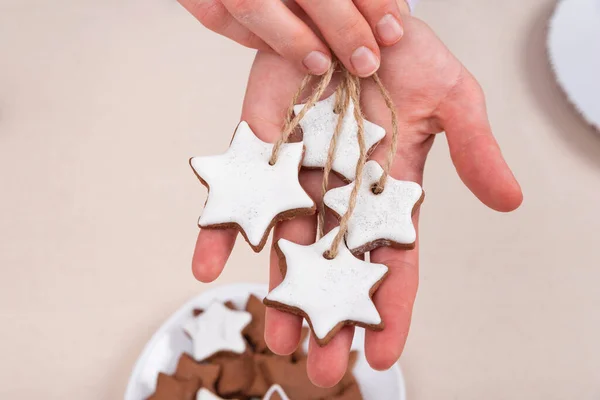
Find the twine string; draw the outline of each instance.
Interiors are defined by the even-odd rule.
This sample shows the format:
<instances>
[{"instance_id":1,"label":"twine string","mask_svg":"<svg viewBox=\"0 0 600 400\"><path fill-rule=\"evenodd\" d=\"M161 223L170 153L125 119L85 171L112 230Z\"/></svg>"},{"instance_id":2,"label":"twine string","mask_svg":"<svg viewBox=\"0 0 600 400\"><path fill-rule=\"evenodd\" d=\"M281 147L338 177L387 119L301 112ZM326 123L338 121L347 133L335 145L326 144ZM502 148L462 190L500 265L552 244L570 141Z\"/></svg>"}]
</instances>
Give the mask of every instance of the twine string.
<instances>
[{"instance_id":1,"label":"twine string","mask_svg":"<svg viewBox=\"0 0 600 400\"><path fill-rule=\"evenodd\" d=\"M372 77L378 88L380 93L382 96L391 115L392 131L392 135L390 147L388 151L385 166L384 164L383 172L378 182L373 189L373 194L379 194L383 192L390 171L397 151L398 129L398 120L396 108L388 92L381 81L376 72Z\"/></svg>"},{"instance_id":2,"label":"twine string","mask_svg":"<svg viewBox=\"0 0 600 400\"><path fill-rule=\"evenodd\" d=\"M351 101L354 107L353 115L357 125L357 136L359 148L359 158L356 166L354 186L351 192L347 211L340 219L339 230L335 237L329 250L324 253L324 257L331 259L335 258L339 252L339 246L347 233L349 221L356 206L358 195L362 182L362 173L366 162L367 152L364 137L364 116L360 105L361 85L360 78L352 75L342 65L343 76L341 82L336 90L336 99L334 107L334 111L338 116L335 130L330 141L322 184L322 191L323 197L329 188L329 176L332 170L337 144L348 108ZM273 166L276 162L282 145L287 142L290 136L307 112L318 102L330 83L338 63L334 62L326 73L321 78L315 89L298 114L294 115L294 107L299 101L300 97L312 81L312 75L307 75L302 81L287 110L284 124L281 135L274 145L269 163ZM372 78L377 86L391 115L393 133L382 175L372 191L376 194L383 192L397 150L398 128L398 120L396 110L392 99L376 73ZM325 205L322 201L318 218L318 229L319 237L324 236Z\"/></svg>"},{"instance_id":3,"label":"twine string","mask_svg":"<svg viewBox=\"0 0 600 400\"><path fill-rule=\"evenodd\" d=\"M324 258L333 259L338 255L338 248L346 233L348 228L348 223L356 205L358 194L362 181L362 171L366 162L366 150L364 140L364 118L360 104L360 79L346 72L346 82L348 95L351 100L354 107L354 117L358 125L357 134L359 149L359 159L356 166L354 187L352 189L347 210L340 220L339 230L335 237L329 250L324 253Z\"/></svg>"},{"instance_id":4,"label":"twine string","mask_svg":"<svg viewBox=\"0 0 600 400\"><path fill-rule=\"evenodd\" d=\"M348 91L347 78L343 78L336 91L336 99L334 111L338 116L338 118L334 133L330 141L326 164L324 168L324 174L322 184L322 196L324 196L328 189L329 181L329 175L332 169L334 157L337 145L337 141L341 132L348 107L350 99ZM318 218L319 239L324 236L325 214L325 206L324 202L321 202L321 209ZM347 70L344 75L348 75Z\"/></svg>"},{"instance_id":5,"label":"twine string","mask_svg":"<svg viewBox=\"0 0 600 400\"><path fill-rule=\"evenodd\" d=\"M312 80L312 75L307 75L303 80L298 90L294 96L286 114L286 120L282 129L282 133L273 148L271 157L269 161L269 165L274 165L277 161L280 149L283 144L286 143L294 129L298 126L299 122L304 116L315 104L320 98L330 83L333 73L336 67L336 63L332 63L328 71L324 74L310 97L304 105L301 111L293 118L291 118L294 112L294 108L303 92Z\"/></svg>"}]
</instances>

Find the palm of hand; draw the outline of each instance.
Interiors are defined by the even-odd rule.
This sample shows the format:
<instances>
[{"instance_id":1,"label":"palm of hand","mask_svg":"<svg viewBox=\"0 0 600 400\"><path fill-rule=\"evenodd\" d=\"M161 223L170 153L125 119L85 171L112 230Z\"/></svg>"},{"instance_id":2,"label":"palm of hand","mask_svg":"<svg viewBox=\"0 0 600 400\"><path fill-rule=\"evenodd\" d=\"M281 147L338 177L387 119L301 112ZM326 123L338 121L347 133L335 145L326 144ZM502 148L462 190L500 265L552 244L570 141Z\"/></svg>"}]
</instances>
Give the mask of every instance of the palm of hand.
<instances>
[{"instance_id":1,"label":"palm of hand","mask_svg":"<svg viewBox=\"0 0 600 400\"><path fill-rule=\"evenodd\" d=\"M398 149L391 174L395 178L421 182L426 156L433 142L433 135L445 129L453 161L461 178L480 200L496 210L507 211L517 208L522 200L520 188L504 161L493 137L487 119L483 95L476 81L427 26L416 18L405 18L406 36L396 45L383 51L380 77L393 98L399 114L399 132ZM366 358L375 369L386 369L393 365L401 355L407 335L418 282L418 249L406 251L382 247L371 253L371 261L387 264L390 274L373 297L386 327L382 332L367 332L365 342ZM277 140L290 101L304 76L293 65L273 53L259 53L252 68L242 114L262 140L273 142ZM354 328L346 327L326 346L319 348L311 337L307 372L312 381L320 386L331 386L341 379L346 368ZM209 282L217 278L226 262L235 241L236 232L232 230L200 230L192 269L199 280ZM270 348L276 353L289 354L296 348L300 339L301 318L269 308L265 336ZM296 243L307 244L314 242L316 231L316 215L279 223L275 228L274 240L284 237ZM390 117L380 94L372 81L364 81L362 103L367 118L391 131ZM317 203L321 201L320 187L323 173L303 170L300 177L302 184ZM282 279L278 266L277 254L271 251L270 287L277 285ZM383 164L390 140L388 134L371 157ZM333 227L333 217L327 216L326 229Z\"/></svg>"}]
</instances>

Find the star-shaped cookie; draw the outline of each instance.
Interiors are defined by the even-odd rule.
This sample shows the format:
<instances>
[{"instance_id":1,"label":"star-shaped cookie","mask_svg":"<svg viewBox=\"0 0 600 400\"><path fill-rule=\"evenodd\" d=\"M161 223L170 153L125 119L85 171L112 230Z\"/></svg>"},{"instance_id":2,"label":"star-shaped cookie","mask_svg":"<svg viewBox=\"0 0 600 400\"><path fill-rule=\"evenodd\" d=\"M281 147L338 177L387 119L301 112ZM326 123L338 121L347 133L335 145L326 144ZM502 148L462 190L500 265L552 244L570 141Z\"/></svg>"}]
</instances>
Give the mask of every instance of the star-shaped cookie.
<instances>
[{"instance_id":1,"label":"star-shaped cookie","mask_svg":"<svg viewBox=\"0 0 600 400\"><path fill-rule=\"evenodd\" d=\"M244 329L243 333L248 339L250 343L254 346L255 352L260 353L265 353L268 349L264 338L265 326L265 306L259 298L251 294L248 299L245 310L252 315L252 322Z\"/></svg>"},{"instance_id":2,"label":"star-shaped cookie","mask_svg":"<svg viewBox=\"0 0 600 400\"><path fill-rule=\"evenodd\" d=\"M237 128L229 148L223 155L195 157L190 160L190 164L201 182L210 189L203 213L199 219L199 226L203 228L237 228L255 251L259 252L264 246L272 226L279 221L301 215L309 215L314 213L316 205L300 185L298 178L298 174L303 155L303 143L282 144L277 161L273 166L269 164L274 144L266 143L257 138L247 123L242 120Z\"/></svg>"},{"instance_id":3,"label":"star-shaped cookie","mask_svg":"<svg viewBox=\"0 0 600 400\"><path fill-rule=\"evenodd\" d=\"M382 246L390 246L398 248L410 249L414 248L416 237L416 231L411 218L423 199L423 191L420 185L414 182L397 180L389 177L381 194L374 194L373 187L379 180L384 170L376 161L368 161L364 167L361 187L359 190L355 208L349 220L346 241L348 248L355 254L361 254ZM324 204L339 217L343 216L347 211L351 192L354 187L354 182L345 186L330 190L324 195Z\"/></svg>"},{"instance_id":4,"label":"star-shaped cookie","mask_svg":"<svg viewBox=\"0 0 600 400\"><path fill-rule=\"evenodd\" d=\"M302 165L307 168L325 168L330 142L335 130L339 116L334 111L336 97L335 93L329 97L316 103L305 115L299 123L302 129L304 143L306 150ZM354 116L354 106L351 101L348 107L337 143L332 169L348 181L354 181L356 166L360 156L358 141L358 126ZM375 124L365 120L364 127L365 148L370 152L385 135L385 129ZM299 114L304 105L295 105L294 113Z\"/></svg>"},{"instance_id":5,"label":"star-shaped cookie","mask_svg":"<svg viewBox=\"0 0 600 400\"><path fill-rule=\"evenodd\" d=\"M199 378L185 379L181 379L161 373L159 373L157 380L156 392L147 399L150 400L193 400L201 385L201 381Z\"/></svg>"},{"instance_id":6,"label":"star-shaped cookie","mask_svg":"<svg viewBox=\"0 0 600 400\"><path fill-rule=\"evenodd\" d=\"M224 354L211 357L210 362L221 366L221 374L217 384L217 393L222 396L229 397L246 392L252 385L255 378L254 365L254 360L250 351L241 355L229 354Z\"/></svg>"},{"instance_id":7,"label":"star-shaped cookie","mask_svg":"<svg viewBox=\"0 0 600 400\"><path fill-rule=\"evenodd\" d=\"M262 363L262 367L266 378L270 385L277 385L281 387L284 393L292 400L330 399L343 392L350 384L354 383L353 371L355 357L351 354L351 358L349 359L348 368L341 381L332 387L324 388L318 387L313 384L308 377L307 372L307 360L306 358L296 363L291 363L284 359L276 357L271 358ZM269 399L266 395L264 399Z\"/></svg>"},{"instance_id":8,"label":"star-shaped cookie","mask_svg":"<svg viewBox=\"0 0 600 400\"><path fill-rule=\"evenodd\" d=\"M246 342L243 337L241 332L250 322L252 317L248 312L231 310L219 302L214 302L198 316L190 320L184 325L183 329L191 338L193 342L193 356L196 361L200 362L220 352L230 352L241 354L246 350Z\"/></svg>"},{"instance_id":9,"label":"star-shaped cookie","mask_svg":"<svg viewBox=\"0 0 600 400\"><path fill-rule=\"evenodd\" d=\"M319 345L326 345L337 332L346 324L356 325L376 330L383 330L383 323L379 314L372 301L371 297L389 271L385 265L366 262L353 256L342 241L339 247L338 255L332 260L325 258L324 254L330 247L339 228L336 228L312 245L304 246L282 239L277 242L276 249L280 258L280 267L284 276L283 281L268 294L264 301L267 306L300 315L306 318Z\"/></svg>"},{"instance_id":10,"label":"star-shaped cookie","mask_svg":"<svg viewBox=\"0 0 600 400\"><path fill-rule=\"evenodd\" d=\"M219 365L209 364L201 364L195 361L192 357L185 353L183 353L179 359L174 377L180 379L187 380L196 378L201 380L203 387L213 392L213 393L217 391L215 386L220 374L221 367Z\"/></svg>"}]
</instances>

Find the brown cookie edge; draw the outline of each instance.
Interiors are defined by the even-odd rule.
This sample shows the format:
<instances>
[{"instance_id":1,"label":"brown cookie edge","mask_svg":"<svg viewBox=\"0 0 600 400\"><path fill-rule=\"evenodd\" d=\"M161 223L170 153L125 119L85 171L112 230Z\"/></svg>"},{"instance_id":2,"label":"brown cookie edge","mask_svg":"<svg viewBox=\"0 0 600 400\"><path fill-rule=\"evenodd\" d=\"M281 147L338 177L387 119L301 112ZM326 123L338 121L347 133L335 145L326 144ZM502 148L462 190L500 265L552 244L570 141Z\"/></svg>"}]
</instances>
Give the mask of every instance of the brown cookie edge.
<instances>
[{"instance_id":1,"label":"brown cookie edge","mask_svg":"<svg viewBox=\"0 0 600 400\"><path fill-rule=\"evenodd\" d=\"M341 321L333 327L323 339L318 338L314 332L313 326L308 314L299 308L290 306L274 301L268 300L266 296L263 300L265 306L303 317L307 322L309 324L312 335L319 346L322 347L326 346L337 333L346 325L356 326L375 331L382 331L385 327L383 320L378 324L366 324L352 320L347 320ZM284 256L277 243L273 244L279 259L279 266L283 277L285 278L285 273L287 270L287 264ZM371 299L383 281L389 273L389 267L386 266L387 270L383 276L372 286L369 292L369 296Z\"/></svg>"},{"instance_id":2,"label":"brown cookie edge","mask_svg":"<svg viewBox=\"0 0 600 400\"><path fill-rule=\"evenodd\" d=\"M276 215L267 228L259 244L255 246L251 244L243 228L238 223L228 223L208 225L203 226L198 224L199 227L205 229L235 229L240 233L241 233L245 240L250 246L254 252L258 253L262 251L275 224L279 222L295 218L301 216L307 216L315 214L316 210L316 204L313 199L313 206L309 208L302 208L285 211ZM210 187L206 181L202 179L192 166L192 159L195 157L191 157L188 162L192 170L198 179L208 190L207 198L204 204L204 209L210 193ZM305 152L305 147L303 143L303 149L298 168L298 173L301 170ZM230 145L239 127L240 122L236 128L231 140ZM303 187L302 188L305 194L312 199Z\"/></svg>"},{"instance_id":3,"label":"brown cookie edge","mask_svg":"<svg viewBox=\"0 0 600 400\"><path fill-rule=\"evenodd\" d=\"M367 243L362 246L350 250L354 256L359 256L376 249L384 246L390 247L401 250L413 250L416 246L416 241L409 244L395 242L391 240L387 239L380 239ZM418 201L416 202L411 211L411 216L414 216L424 201L425 197L425 192L422 188L422 194ZM330 212L335 216L338 221L343 217L326 205L325 206L326 210Z\"/></svg>"}]
</instances>

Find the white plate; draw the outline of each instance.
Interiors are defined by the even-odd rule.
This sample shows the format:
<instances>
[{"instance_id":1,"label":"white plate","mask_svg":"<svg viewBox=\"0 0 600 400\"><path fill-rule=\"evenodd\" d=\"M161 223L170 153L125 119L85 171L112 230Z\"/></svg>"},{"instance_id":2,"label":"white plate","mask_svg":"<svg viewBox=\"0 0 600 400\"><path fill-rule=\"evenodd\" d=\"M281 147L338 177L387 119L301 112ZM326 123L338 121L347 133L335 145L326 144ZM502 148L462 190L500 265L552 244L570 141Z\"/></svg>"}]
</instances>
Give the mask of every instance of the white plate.
<instances>
[{"instance_id":1,"label":"white plate","mask_svg":"<svg viewBox=\"0 0 600 400\"><path fill-rule=\"evenodd\" d=\"M570 101L588 122L600 130L600 0L561 0L558 4L549 25L547 46L550 61L558 82L568 97Z\"/></svg>"},{"instance_id":2,"label":"white plate","mask_svg":"<svg viewBox=\"0 0 600 400\"><path fill-rule=\"evenodd\" d=\"M173 373L179 356L184 352L191 352L191 340L183 332L181 328L185 320L190 317L193 309L205 307L215 300L224 302L232 300L239 308L243 308L250 293L262 298L267 294L267 286L260 284L231 284L206 291L185 304L166 321L153 336L146 346L137 361L132 372L125 395L125 400L144 400L154 392L158 372ZM359 328L356 332L352 348L360 352L354 372L365 400L406 400L404 380L400 368L396 366L384 372L375 371L369 367L364 357L363 348L364 330Z\"/></svg>"}]
</instances>

